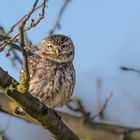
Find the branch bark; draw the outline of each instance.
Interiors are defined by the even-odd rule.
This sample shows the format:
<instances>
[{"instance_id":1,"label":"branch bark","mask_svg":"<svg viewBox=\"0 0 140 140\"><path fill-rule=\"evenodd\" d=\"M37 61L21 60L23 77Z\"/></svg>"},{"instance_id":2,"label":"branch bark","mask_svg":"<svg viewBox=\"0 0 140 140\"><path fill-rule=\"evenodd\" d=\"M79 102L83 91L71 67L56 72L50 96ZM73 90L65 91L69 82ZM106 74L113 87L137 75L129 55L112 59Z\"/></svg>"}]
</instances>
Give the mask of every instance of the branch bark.
<instances>
[{"instance_id":1,"label":"branch bark","mask_svg":"<svg viewBox=\"0 0 140 140\"><path fill-rule=\"evenodd\" d=\"M46 129L48 129L54 137L58 140L79 140L79 139L63 122L58 115L53 109L49 108L40 102L30 94L28 93L22 94L18 91L16 89L17 81L14 79L6 72L0 67L0 92L7 96L9 98L14 101L20 106L24 109L25 112L29 115L42 126Z\"/></svg>"},{"instance_id":2,"label":"branch bark","mask_svg":"<svg viewBox=\"0 0 140 140\"><path fill-rule=\"evenodd\" d=\"M92 140L95 139L100 140L104 140L105 138L111 140L125 139L134 140L140 140L140 129L128 127L125 127L111 124L94 122L90 120L84 120L83 117L78 117L68 114L64 113L60 113L61 117L62 115L62 120L70 127L68 128L60 119L55 111L45 106L36 99L29 94L30 93L21 94L14 88L9 85L16 83L14 84L18 83L6 72L0 67L0 92L3 93L0 97L0 111L13 115L13 109L9 106L11 106L10 101L12 104L13 100L19 105L29 114L20 118L27 121L41 126L48 130L53 134L56 139L61 140L78 140L78 138L69 128L71 128L78 136L83 138Z\"/></svg>"},{"instance_id":3,"label":"branch bark","mask_svg":"<svg viewBox=\"0 0 140 140\"><path fill-rule=\"evenodd\" d=\"M140 129L127 127L120 126L107 123L102 123L94 122L90 120L84 121L83 117L79 117L65 113L59 112L59 113L62 117L62 119L77 135L82 138L90 140L105 140L103 139L114 140L124 139L135 140L140 140ZM10 100L5 96L1 94L0 97L1 101L0 102L0 111L6 113L10 115L13 115L13 111L11 107L12 101ZM37 125L42 125L35 120L28 115L27 115L22 117L20 116L17 117L24 120L26 120L25 121L33 123Z\"/></svg>"}]
</instances>

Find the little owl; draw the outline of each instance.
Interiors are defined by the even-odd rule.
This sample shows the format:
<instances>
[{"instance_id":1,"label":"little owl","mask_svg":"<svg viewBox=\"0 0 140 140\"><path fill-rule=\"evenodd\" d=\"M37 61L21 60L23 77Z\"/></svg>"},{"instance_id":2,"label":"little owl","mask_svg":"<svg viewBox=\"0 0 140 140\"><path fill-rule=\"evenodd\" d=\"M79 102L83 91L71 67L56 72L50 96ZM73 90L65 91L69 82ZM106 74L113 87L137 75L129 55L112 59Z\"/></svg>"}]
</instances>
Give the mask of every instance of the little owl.
<instances>
[{"instance_id":1,"label":"little owl","mask_svg":"<svg viewBox=\"0 0 140 140\"><path fill-rule=\"evenodd\" d=\"M75 83L75 72L73 64L74 52L74 46L72 40L68 37L64 35L56 34L52 35L51 35L46 38L41 42L38 55L29 56L28 59L29 72L30 74L29 91L33 96L46 105L50 106L51 108L64 106L65 104L71 96L73 92Z\"/></svg>"}]
</instances>

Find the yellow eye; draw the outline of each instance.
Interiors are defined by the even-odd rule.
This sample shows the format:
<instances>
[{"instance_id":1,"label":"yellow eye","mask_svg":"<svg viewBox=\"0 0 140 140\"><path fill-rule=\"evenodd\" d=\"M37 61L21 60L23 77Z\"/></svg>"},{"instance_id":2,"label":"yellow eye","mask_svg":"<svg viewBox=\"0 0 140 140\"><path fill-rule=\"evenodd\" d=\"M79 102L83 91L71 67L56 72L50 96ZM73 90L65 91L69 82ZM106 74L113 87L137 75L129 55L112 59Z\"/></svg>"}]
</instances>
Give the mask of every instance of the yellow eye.
<instances>
[{"instance_id":1,"label":"yellow eye","mask_svg":"<svg viewBox=\"0 0 140 140\"><path fill-rule=\"evenodd\" d=\"M48 51L49 50L53 48L52 47L54 46L51 45L47 46Z\"/></svg>"},{"instance_id":2,"label":"yellow eye","mask_svg":"<svg viewBox=\"0 0 140 140\"><path fill-rule=\"evenodd\" d=\"M69 46L66 45L63 45L62 44L61 49L65 49Z\"/></svg>"}]
</instances>

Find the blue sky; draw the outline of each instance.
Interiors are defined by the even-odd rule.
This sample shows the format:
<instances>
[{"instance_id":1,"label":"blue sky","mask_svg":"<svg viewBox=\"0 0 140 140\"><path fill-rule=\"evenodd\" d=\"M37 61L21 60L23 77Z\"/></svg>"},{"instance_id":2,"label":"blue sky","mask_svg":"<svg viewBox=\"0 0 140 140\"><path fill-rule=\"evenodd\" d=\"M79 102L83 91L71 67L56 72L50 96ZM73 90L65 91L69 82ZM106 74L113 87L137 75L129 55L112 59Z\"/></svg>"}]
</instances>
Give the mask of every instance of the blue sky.
<instances>
[{"instance_id":1,"label":"blue sky","mask_svg":"<svg viewBox=\"0 0 140 140\"><path fill-rule=\"evenodd\" d=\"M140 96L139 94L140 90L140 76L134 73L125 72L119 71L119 67L123 65L135 68L140 69L139 61L140 57L139 53L140 53L140 7L139 9L140 1L138 0L119 0L115 1L111 0L71 0L69 5L65 12L61 21L61 30L57 30L56 33L59 33L69 35L72 39L75 45L76 53L74 62L77 74L77 79L75 91L74 95L79 97L90 111L94 113L97 111L96 98L96 81L99 77L102 81L101 100L102 104L109 92L113 92L113 96L110 101L106 110L106 120L114 123L127 125L140 127L139 113L140 103L139 104ZM0 24L4 26L7 30L30 9L33 3L33 0L26 0L22 1L16 0L8 1L10 0L2 0L0 6ZM46 14L46 18L35 28L31 31L28 32L28 36L35 44L39 44L42 39L46 36L48 32L55 20L58 11L63 3L63 0L50 0L47 5ZM14 77L18 79L18 74L16 73L20 71L13 68L12 69L7 57L6 59L2 52L0 55L0 65L4 68ZM14 122L11 123L14 125Z\"/></svg>"}]
</instances>

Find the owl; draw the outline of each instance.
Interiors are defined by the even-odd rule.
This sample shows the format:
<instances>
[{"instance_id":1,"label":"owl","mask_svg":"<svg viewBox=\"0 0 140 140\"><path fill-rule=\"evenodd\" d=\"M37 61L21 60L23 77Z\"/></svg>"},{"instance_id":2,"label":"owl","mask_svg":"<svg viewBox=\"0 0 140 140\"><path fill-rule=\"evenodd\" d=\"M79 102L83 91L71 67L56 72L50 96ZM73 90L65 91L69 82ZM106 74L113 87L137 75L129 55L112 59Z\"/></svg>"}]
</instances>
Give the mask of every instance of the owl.
<instances>
[{"instance_id":1,"label":"owl","mask_svg":"<svg viewBox=\"0 0 140 140\"><path fill-rule=\"evenodd\" d=\"M29 86L29 93L31 94L41 102L48 106L52 108L64 106L73 93L75 82L75 70L73 65L74 53L74 46L72 41L68 36L57 34L53 34L44 39L43 40L40 45L39 49L39 53L37 55L29 56L28 57L28 64L30 77Z\"/></svg>"}]
</instances>

